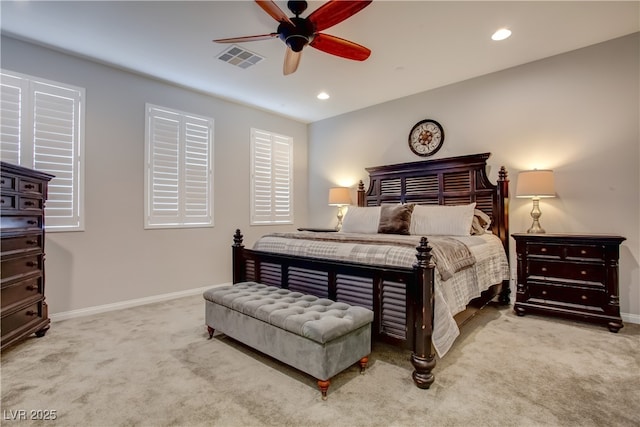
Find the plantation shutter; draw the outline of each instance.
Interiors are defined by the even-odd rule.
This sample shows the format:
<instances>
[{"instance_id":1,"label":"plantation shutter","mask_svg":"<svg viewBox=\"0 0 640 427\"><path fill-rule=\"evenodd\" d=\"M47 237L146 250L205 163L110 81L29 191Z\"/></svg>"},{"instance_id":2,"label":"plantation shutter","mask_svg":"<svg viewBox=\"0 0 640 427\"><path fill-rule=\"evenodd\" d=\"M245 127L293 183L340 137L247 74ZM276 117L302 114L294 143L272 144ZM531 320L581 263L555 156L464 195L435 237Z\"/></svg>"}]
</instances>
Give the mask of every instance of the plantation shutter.
<instances>
[{"instance_id":1,"label":"plantation shutter","mask_svg":"<svg viewBox=\"0 0 640 427\"><path fill-rule=\"evenodd\" d=\"M48 185L48 197L45 210L47 231L67 231L83 229L82 188L82 163L84 89L73 87L3 71L1 85L2 102L1 107L1 146L2 160L55 175Z\"/></svg>"},{"instance_id":2,"label":"plantation shutter","mask_svg":"<svg viewBox=\"0 0 640 427\"><path fill-rule=\"evenodd\" d=\"M0 104L1 108L0 123L0 148L2 155L2 160L13 164L20 165L20 148L22 124L21 119L22 101L25 85L28 89L28 83L20 78L2 73L0 88Z\"/></svg>"},{"instance_id":3,"label":"plantation shutter","mask_svg":"<svg viewBox=\"0 0 640 427\"><path fill-rule=\"evenodd\" d=\"M80 112L78 106L81 100L78 93L64 88L52 86L37 82L33 82L33 102L34 140L33 168L42 171L55 175L48 186L49 196L47 201L45 214L48 228L65 227L69 226L76 227L80 226L79 192L74 190L79 188L79 172L76 167L76 161L78 153L79 126L75 125L80 121Z\"/></svg>"},{"instance_id":4,"label":"plantation shutter","mask_svg":"<svg viewBox=\"0 0 640 427\"><path fill-rule=\"evenodd\" d=\"M212 169L212 142L213 120L175 111L160 107L147 105L147 142L146 207L146 228L213 226Z\"/></svg>"},{"instance_id":5,"label":"plantation shutter","mask_svg":"<svg viewBox=\"0 0 640 427\"><path fill-rule=\"evenodd\" d=\"M252 170L251 183L251 224L255 225L264 224L288 224L293 223L293 205L292 201L293 189L293 143L292 138L255 129L251 129Z\"/></svg>"}]
</instances>

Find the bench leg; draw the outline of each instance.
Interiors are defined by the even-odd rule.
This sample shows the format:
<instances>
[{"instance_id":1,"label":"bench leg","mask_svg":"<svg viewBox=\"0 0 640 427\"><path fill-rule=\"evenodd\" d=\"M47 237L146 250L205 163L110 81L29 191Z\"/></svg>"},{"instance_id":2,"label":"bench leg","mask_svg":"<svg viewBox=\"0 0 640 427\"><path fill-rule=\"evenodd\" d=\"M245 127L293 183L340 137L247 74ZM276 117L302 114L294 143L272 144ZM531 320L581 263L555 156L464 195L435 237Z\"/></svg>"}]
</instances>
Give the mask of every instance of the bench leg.
<instances>
[{"instance_id":1,"label":"bench leg","mask_svg":"<svg viewBox=\"0 0 640 427\"><path fill-rule=\"evenodd\" d=\"M209 335L209 339L212 339L213 336L215 331L213 327L207 326L207 328Z\"/></svg>"},{"instance_id":2,"label":"bench leg","mask_svg":"<svg viewBox=\"0 0 640 427\"><path fill-rule=\"evenodd\" d=\"M368 357L366 356L362 358L361 358L359 362L360 368L360 373L363 374L364 374L366 367L367 369L368 361Z\"/></svg>"},{"instance_id":3,"label":"bench leg","mask_svg":"<svg viewBox=\"0 0 640 427\"><path fill-rule=\"evenodd\" d=\"M330 381L328 380L317 380L317 383L320 390L322 394L322 400L327 400L327 391L330 385Z\"/></svg>"}]
</instances>

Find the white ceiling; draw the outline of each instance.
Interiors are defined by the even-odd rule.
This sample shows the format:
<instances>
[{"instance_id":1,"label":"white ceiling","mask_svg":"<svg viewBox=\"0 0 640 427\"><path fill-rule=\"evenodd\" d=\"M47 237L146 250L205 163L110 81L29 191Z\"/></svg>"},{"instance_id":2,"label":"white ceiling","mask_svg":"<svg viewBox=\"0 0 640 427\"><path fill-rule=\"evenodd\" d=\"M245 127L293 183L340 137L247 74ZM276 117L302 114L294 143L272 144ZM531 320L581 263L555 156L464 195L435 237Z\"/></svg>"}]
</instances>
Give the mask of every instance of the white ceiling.
<instances>
[{"instance_id":1,"label":"white ceiling","mask_svg":"<svg viewBox=\"0 0 640 427\"><path fill-rule=\"evenodd\" d=\"M336 57L306 46L297 72L288 76L281 74L285 45L278 38L245 43L240 46L267 58L251 68L240 69L215 58L230 45L213 43L211 39L271 33L277 29L277 23L252 1L105 1L13 1L1 0L1 26L3 34L32 41L259 108L269 110L305 122L312 122L593 44L640 31L640 1L569 1L495 2L473 1L375 1L357 14L324 32L362 44L372 50L370 58L362 63ZM511 38L501 42L491 41L490 35L501 26L513 31ZM332 97L326 101L316 100L316 93L326 90ZM311 1L304 17L320 6L324 1ZM275 2L291 17L284 0Z\"/></svg>"}]
</instances>

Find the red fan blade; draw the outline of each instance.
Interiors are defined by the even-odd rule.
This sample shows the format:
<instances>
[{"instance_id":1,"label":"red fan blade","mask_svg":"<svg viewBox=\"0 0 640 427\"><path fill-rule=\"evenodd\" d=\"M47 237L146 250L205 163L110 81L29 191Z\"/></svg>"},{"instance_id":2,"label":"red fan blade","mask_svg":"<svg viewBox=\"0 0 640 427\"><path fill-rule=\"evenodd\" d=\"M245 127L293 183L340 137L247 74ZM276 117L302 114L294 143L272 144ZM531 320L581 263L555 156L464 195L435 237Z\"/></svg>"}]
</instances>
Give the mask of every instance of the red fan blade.
<instances>
[{"instance_id":1,"label":"red fan blade","mask_svg":"<svg viewBox=\"0 0 640 427\"><path fill-rule=\"evenodd\" d=\"M329 0L329 1L313 12L307 18L314 24L316 32L322 31L341 22L346 19L355 14L370 4L372 0L355 1L333 0Z\"/></svg>"},{"instance_id":2,"label":"red fan blade","mask_svg":"<svg viewBox=\"0 0 640 427\"><path fill-rule=\"evenodd\" d=\"M283 74L288 75L294 73L297 69L301 58L302 52L294 52L291 48L287 47L285 55L284 63L283 68Z\"/></svg>"},{"instance_id":3,"label":"red fan blade","mask_svg":"<svg viewBox=\"0 0 640 427\"><path fill-rule=\"evenodd\" d=\"M278 36L278 33L271 33L269 34L258 35L252 36L248 36L231 38L217 39L213 40L213 42L222 43L236 43L241 42L256 41L270 39Z\"/></svg>"},{"instance_id":4,"label":"red fan blade","mask_svg":"<svg viewBox=\"0 0 640 427\"><path fill-rule=\"evenodd\" d=\"M309 45L324 52L348 59L363 61L369 57L371 53L369 49L356 43L331 35L319 33L315 35L315 37Z\"/></svg>"},{"instance_id":5,"label":"red fan blade","mask_svg":"<svg viewBox=\"0 0 640 427\"><path fill-rule=\"evenodd\" d=\"M289 18L273 1L269 0L265 1L261 0L255 0L258 5L267 13L277 21L280 22L287 22L293 25L292 21Z\"/></svg>"}]
</instances>

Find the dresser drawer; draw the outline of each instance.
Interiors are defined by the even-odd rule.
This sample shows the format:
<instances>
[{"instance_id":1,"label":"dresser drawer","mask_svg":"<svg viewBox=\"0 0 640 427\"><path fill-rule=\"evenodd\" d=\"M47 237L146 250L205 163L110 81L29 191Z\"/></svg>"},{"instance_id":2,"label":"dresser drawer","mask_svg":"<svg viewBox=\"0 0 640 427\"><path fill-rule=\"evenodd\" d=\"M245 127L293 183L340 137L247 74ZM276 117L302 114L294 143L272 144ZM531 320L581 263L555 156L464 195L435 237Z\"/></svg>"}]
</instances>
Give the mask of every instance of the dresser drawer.
<instances>
[{"instance_id":1,"label":"dresser drawer","mask_svg":"<svg viewBox=\"0 0 640 427\"><path fill-rule=\"evenodd\" d=\"M547 278L557 278L596 283L600 284L605 283L605 271L604 266L592 264L564 262L555 262L548 260L544 261L540 260L530 259L527 263L527 272L529 277L534 276L539 276Z\"/></svg>"},{"instance_id":2,"label":"dresser drawer","mask_svg":"<svg viewBox=\"0 0 640 427\"><path fill-rule=\"evenodd\" d=\"M0 227L3 231L7 231L17 229L25 230L34 229L42 229L42 216L38 215L18 216L13 216L9 215L0 217Z\"/></svg>"},{"instance_id":3,"label":"dresser drawer","mask_svg":"<svg viewBox=\"0 0 640 427\"><path fill-rule=\"evenodd\" d=\"M31 234L12 237L6 237L2 238L1 243L2 256L4 257L9 254L21 252L42 251L43 247L43 233Z\"/></svg>"},{"instance_id":4,"label":"dresser drawer","mask_svg":"<svg viewBox=\"0 0 640 427\"><path fill-rule=\"evenodd\" d=\"M574 286L555 285L547 283L529 283L528 289L530 298L538 299L542 300L560 302L588 306L601 307L607 304L607 295L604 290L600 290Z\"/></svg>"},{"instance_id":5,"label":"dresser drawer","mask_svg":"<svg viewBox=\"0 0 640 427\"><path fill-rule=\"evenodd\" d=\"M1 273L0 271L1 279L3 284L12 280L18 279L23 276L40 274L43 266L43 255L41 254L28 256L18 257L7 259L3 259L1 263Z\"/></svg>"},{"instance_id":6,"label":"dresser drawer","mask_svg":"<svg viewBox=\"0 0 640 427\"><path fill-rule=\"evenodd\" d=\"M11 284L10 286L2 287L0 297L2 311L9 307L23 301L36 300L44 298L42 277L37 277Z\"/></svg>"},{"instance_id":7,"label":"dresser drawer","mask_svg":"<svg viewBox=\"0 0 640 427\"><path fill-rule=\"evenodd\" d=\"M17 186L17 179L15 176L3 175L2 175L0 179L0 188L3 190L15 190Z\"/></svg>"},{"instance_id":8,"label":"dresser drawer","mask_svg":"<svg viewBox=\"0 0 640 427\"><path fill-rule=\"evenodd\" d=\"M8 209L16 209L17 207L17 201L18 197L16 195L8 194L2 194L0 200L0 205L3 210Z\"/></svg>"},{"instance_id":9,"label":"dresser drawer","mask_svg":"<svg viewBox=\"0 0 640 427\"><path fill-rule=\"evenodd\" d=\"M46 314L43 309L43 303L40 301L24 307L1 318L1 324L0 326L3 338L7 332L17 330L26 326L32 323L40 323Z\"/></svg>"},{"instance_id":10,"label":"dresser drawer","mask_svg":"<svg viewBox=\"0 0 640 427\"><path fill-rule=\"evenodd\" d=\"M41 198L19 197L19 210L37 210L41 211L43 208L43 199Z\"/></svg>"},{"instance_id":11,"label":"dresser drawer","mask_svg":"<svg viewBox=\"0 0 640 427\"><path fill-rule=\"evenodd\" d=\"M18 191L35 195L43 195L43 185L42 181L30 180L31 179L20 178L18 185Z\"/></svg>"}]
</instances>

